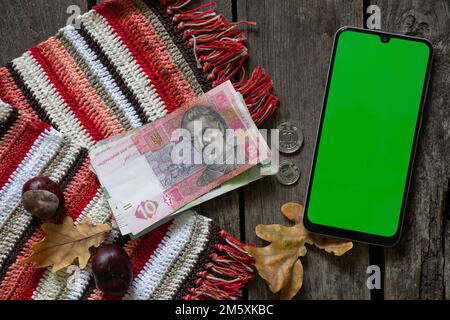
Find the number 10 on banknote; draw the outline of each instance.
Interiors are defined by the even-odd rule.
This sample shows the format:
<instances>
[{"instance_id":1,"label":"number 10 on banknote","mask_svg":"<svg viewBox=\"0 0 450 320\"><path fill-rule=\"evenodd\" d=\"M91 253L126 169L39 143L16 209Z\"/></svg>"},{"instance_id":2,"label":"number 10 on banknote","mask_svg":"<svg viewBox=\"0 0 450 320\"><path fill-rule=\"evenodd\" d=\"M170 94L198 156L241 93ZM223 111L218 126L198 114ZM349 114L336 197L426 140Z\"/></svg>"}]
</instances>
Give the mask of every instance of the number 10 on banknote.
<instances>
[{"instance_id":1,"label":"number 10 on banknote","mask_svg":"<svg viewBox=\"0 0 450 320\"><path fill-rule=\"evenodd\" d=\"M93 168L107 194L107 198L122 234L137 234L164 219L181 208L217 187L264 161L270 157L270 150L252 120L245 104L230 82L226 82L186 106L181 108L159 120L134 131L98 144L90 153Z\"/></svg>"}]
</instances>

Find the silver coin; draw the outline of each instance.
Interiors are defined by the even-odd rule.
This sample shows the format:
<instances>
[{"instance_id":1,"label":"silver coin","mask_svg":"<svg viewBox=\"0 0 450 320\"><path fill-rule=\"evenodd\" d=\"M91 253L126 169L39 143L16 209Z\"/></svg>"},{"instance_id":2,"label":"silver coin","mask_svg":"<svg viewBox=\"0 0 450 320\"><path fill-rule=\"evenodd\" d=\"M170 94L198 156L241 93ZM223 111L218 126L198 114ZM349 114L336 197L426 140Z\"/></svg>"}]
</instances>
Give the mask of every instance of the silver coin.
<instances>
[{"instance_id":1,"label":"silver coin","mask_svg":"<svg viewBox=\"0 0 450 320\"><path fill-rule=\"evenodd\" d=\"M279 182L283 185L289 186L295 184L300 178L301 174L299 168L293 163L289 161L283 161L280 165L279 171L277 175L277 178Z\"/></svg>"},{"instance_id":2,"label":"silver coin","mask_svg":"<svg viewBox=\"0 0 450 320\"><path fill-rule=\"evenodd\" d=\"M301 149L304 143L304 136L301 130L300 130L295 126L290 123L286 122L278 125L279 133L279 143L278 150L283 153L290 154L294 153Z\"/></svg>"}]
</instances>

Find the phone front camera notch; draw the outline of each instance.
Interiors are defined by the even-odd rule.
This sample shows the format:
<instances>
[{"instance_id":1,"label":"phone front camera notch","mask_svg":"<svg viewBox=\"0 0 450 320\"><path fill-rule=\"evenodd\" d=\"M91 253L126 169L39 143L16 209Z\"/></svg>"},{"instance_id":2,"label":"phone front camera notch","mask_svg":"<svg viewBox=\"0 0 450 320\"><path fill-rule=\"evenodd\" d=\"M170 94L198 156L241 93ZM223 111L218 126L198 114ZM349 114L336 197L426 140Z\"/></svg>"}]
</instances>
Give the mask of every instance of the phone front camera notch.
<instances>
[{"instance_id":1,"label":"phone front camera notch","mask_svg":"<svg viewBox=\"0 0 450 320\"><path fill-rule=\"evenodd\" d=\"M388 43L390 40L390 36L386 35L381 35L380 38L381 42L386 43Z\"/></svg>"}]
</instances>

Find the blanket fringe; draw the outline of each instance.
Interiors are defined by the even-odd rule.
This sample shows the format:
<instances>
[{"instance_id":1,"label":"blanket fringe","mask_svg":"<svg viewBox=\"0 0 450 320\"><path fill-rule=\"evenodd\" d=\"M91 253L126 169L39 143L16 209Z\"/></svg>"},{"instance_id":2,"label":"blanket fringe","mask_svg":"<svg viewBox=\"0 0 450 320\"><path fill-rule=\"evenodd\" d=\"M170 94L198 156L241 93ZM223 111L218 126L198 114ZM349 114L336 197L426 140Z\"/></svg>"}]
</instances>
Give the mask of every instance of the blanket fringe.
<instances>
[{"instance_id":1,"label":"blanket fringe","mask_svg":"<svg viewBox=\"0 0 450 320\"><path fill-rule=\"evenodd\" d=\"M220 231L218 235L221 239L221 243L214 246L215 251L209 255L209 262L204 264L204 271L198 272L194 283L195 287L189 289L189 294L183 297L183 300L206 300L210 299L221 300L238 300L242 294L242 288L248 281L252 279L254 270L254 260L244 249L244 245L224 231Z\"/></svg>"},{"instance_id":2,"label":"blanket fringe","mask_svg":"<svg viewBox=\"0 0 450 320\"><path fill-rule=\"evenodd\" d=\"M269 76L260 66L246 80L245 62L249 59L249 54L245 44L246 37L237 27L242 24L254 26L254 22L247 21L231 22L225 19L224 15L214 12L215 2L211 2L192 9L185 9L192 0L160 0L160 4L164 7L167 13L173 16L173 20L194 52L198 66L208 74L208 78L215 87L228 80L233 80L238 74L241 81L234 83L236 89L242 93L255 123L259 125L273 113L278 105L279 99L273 95L273 86Z\"/></svg>"}]
</instances>

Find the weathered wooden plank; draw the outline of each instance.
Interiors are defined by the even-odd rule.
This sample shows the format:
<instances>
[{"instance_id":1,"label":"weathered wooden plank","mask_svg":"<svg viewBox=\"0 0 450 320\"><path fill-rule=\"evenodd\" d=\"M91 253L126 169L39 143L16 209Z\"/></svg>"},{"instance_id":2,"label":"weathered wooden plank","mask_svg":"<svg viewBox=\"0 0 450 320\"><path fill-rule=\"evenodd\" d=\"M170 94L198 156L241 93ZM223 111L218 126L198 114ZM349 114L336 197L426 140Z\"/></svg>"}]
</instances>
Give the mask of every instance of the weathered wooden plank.
<instances>
[{"instance_id":1,"label":"weathered wooden plank","mask_svg":"<svg viewBox=\"0 0 450 320\"><path fill-rule=\"evenodd\" d=\"M256 224L289 223L280 215L280 208L283 203L292 201L304 203L308 178L318 126L333 37L338 28L345 25L363 26L363 14L362 1L309 1L287 0L283 1L257 0L238 0L238 19L257 21L258 26L248 33L252 67L260 63L266 68L272 77L277 93L281 99L281 107L267 127L274 128L284 121L290 121L303 129L306 143L301 152L290 157L282 157L294 161L299 167L302 174L300 182L292 187L283 187L273 178L267 178L248 187L245 192L245 220L247 241L261 245L265 244L255 236L255 228ZM367 277L365 271L369 264L368 245L355 244L354 248L346 256L338 258L313 248L302 261L305 267L304 287L298 297L304 299L370 299L370 293L365 284ZM261 299L274 298L261 279L250 285L249 299Z\"/></svg>"},{"instance_id":2,"label":"weathered wooden plank","mask_svg":"<svg viewBox=\"0 0 450 320\"><path fill-rule=\"evenodd\" d=\"M70 14L67 13L67 8L72 5L78 5L81 12L85 12L87 8L87 4L86 0L61 0L57 1L35 0L31 1L23 0L17 1L3 1L0 12L0 37L2 44L0 47L0 64L2 66L20 55L31 47L53 35L62 27L66 24Z\"/></svg>"},{"instance_id":3,"label":"weathered wooden plank","mask_svg":"<svg viewBox=\"0 0 450 320\"><path fill-rule=\"evenodd\" d=\"M403 232L403 239L397 247L385 250L386 275L385 280L385 299L433 299L450 298L449 266L450 262L449 227L444 217L444 206L445 192L450 175L450 67L450 50L449 46L450 34L450 15L449 2L445 0L425 1L426 0L398 1L375 0L371 4L377 4L381 9L382 26L384 30L428 38L434 43L435 53L435 60L419 145L411 191L408 201L408 205Z\"/></svg>"}]
</instances>

